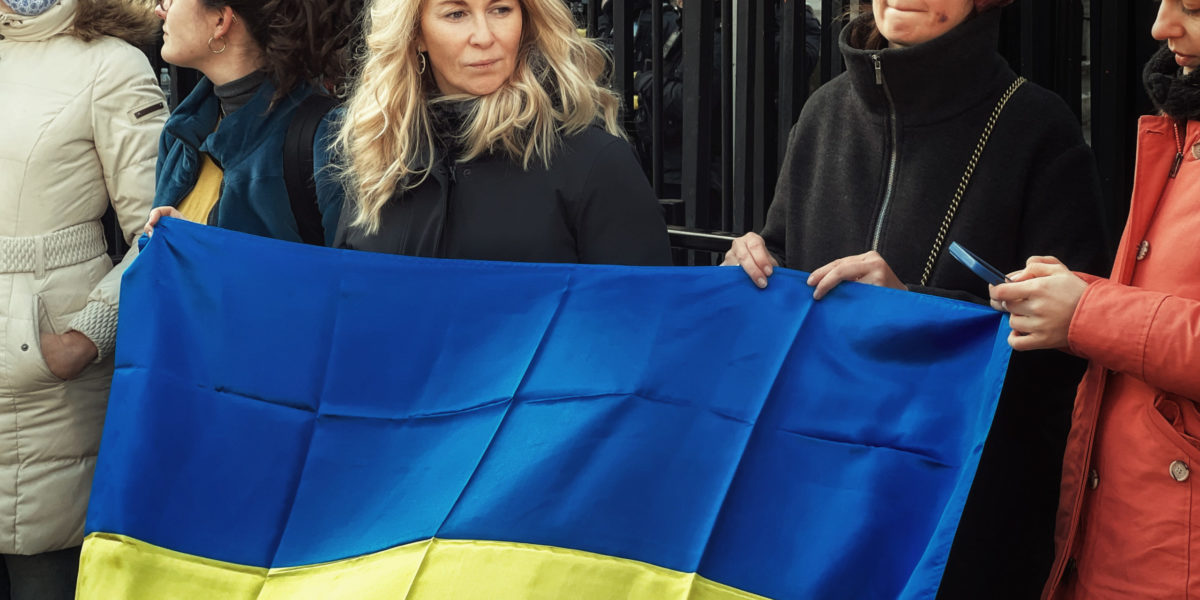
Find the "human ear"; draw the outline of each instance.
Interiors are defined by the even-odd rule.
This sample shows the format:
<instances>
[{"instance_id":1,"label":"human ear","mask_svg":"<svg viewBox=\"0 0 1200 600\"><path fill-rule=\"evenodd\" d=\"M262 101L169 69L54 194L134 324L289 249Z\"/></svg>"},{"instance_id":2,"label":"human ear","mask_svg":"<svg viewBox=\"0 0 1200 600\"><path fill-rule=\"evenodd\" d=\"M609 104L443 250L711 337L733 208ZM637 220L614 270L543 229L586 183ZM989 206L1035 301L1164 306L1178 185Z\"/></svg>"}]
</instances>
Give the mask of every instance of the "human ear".
<instances>
[{"instance_id":1,"label":"human ear","mask_svg":"<svg viewBox=\"0 0 1200 600\"><path fill-rule=\"evenodd\" d=\"M233 23L237 21L236 15L231 7L226 6L220 9L213 37L218 39L227 35L232 28Z\"/></svg>"}]
</instances>

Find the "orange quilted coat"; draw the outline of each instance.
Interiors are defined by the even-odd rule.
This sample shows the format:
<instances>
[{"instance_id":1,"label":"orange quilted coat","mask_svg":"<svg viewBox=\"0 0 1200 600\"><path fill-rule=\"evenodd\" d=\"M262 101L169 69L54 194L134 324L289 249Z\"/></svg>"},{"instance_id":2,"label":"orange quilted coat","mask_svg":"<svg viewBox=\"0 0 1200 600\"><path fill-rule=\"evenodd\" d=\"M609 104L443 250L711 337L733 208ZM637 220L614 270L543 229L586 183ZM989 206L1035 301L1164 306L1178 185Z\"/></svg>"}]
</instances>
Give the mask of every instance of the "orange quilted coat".
<instances>
[{"instance_id":1,"label":"orange quilted coat","mask_svg":"<svg viewBox=\"0 0 1200 600\"><path fill-rule=\"evenodd\" d=\"M1200 599L1200 297L1200 122L1187 122L1185 131L1167 117L1144 117L1140 120L1136 174L1131 210L1110 279L1085 276L1089 283L1070 325L1069 350L1092 361L1078 391L1065 458L1056 535L1056 561L1042 597L1058 599ZM1174 164L1182 148L1182 163Z\"/></svg>"}]
</instances>

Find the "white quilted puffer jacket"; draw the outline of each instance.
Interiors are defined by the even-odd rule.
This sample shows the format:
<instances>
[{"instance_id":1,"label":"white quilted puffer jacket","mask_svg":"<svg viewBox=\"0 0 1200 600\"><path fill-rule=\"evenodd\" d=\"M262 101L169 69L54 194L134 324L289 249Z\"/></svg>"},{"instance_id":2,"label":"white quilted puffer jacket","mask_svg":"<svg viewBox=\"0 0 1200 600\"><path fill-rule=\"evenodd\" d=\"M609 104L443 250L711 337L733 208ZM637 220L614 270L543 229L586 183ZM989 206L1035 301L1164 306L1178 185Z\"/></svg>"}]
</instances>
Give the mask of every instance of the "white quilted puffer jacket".
<instances>
[{"instance_id":1,"label":"white quilted puffer jacket","mask_svg":"<svg viewBox=\"0 0 1200 600\"><path fill-rule=\"evenodd\" d=\"M44 14L33 18L0 13L0 553L33 554L79 545L105 410L111 374L121 273L137 254L132 250L116 268L107 254L100 220L111 203L128 242L134 245L153 201L157 140L166 117L166 104L146 57L129 43L106 35L85 43L74 34L77 0L64 0ZM72 328L88 336L100 350L100 358L73 381L62 381L49 372L40 350L39 331L62 333Z\"/></svg>"}]
</instances>

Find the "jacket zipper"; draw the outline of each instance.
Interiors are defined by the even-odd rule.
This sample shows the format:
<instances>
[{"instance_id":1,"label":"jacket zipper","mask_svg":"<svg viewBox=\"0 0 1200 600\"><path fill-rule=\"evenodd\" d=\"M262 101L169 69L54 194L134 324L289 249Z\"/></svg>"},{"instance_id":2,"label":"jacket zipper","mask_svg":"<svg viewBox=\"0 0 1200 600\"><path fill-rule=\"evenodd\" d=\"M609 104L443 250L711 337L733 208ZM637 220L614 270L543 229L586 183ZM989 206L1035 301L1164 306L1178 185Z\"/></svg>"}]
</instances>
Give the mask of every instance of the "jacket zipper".
<instances>
[{"instance_id":1,"label":"jacket zipper","mask_svg":"<svg viewBox=\"0 0 1200 600\"><path fill-rule=\"evenodd\" d=\"M1177 120L1173 125L1173 132L1177 147L1177 153L1175 157L1169 174L1169 178L1176 178L1184 157L1183 153L1184 151L1183 137L1180 132L1180 126L1187 127Z\"/></svg>"},{"instance_id":2,"label":"jacket zipper","mask_svg":"<svg viewBox=\"0 0 1200 600\"><path fill-rule=\"evenodd\" d=\"M447 187L444 193L443 200L443 219L442 226L435 249L435 256L438 258L445 258L446 254L445 247L447 234L450 218L451 202L456 184L456 160L449 158L446 159L447 179Z\"/></svg>"},{"instance_id":3,"label":"jacket zipper","mask_svg":"<svg viewBox=\"0 0 1200 600\"><path fill-rule=\"evenodd\" d=\"M871 247L873 251L878 251L883 226L891 200L894 194L894 188L898 157L898 119L894 101L883 75L880 53L871 54L874 65L875 77L875 83L883 88L889 107L890 143L889 162L887 181L884 195L874 232Z\"/></svg>"}]
</instances>

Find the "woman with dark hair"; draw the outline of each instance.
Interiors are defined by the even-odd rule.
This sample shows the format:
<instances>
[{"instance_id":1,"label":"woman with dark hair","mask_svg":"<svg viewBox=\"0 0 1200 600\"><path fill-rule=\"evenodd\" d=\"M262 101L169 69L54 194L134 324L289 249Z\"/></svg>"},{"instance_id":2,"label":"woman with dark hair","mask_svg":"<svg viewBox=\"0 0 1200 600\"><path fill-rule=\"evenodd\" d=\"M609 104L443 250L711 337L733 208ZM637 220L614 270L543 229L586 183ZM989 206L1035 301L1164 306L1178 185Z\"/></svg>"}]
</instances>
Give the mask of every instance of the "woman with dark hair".
<instances>
[{"instance_id":1,"label":"woman with dark hair","mask_svg":"<svg viewBox=\"0 0 1200 600\"><path fill-rule=\"evenodd\" d=\"M761 236L751 233L735 241L724 264L741 266L758 287L765 287L775 265L808 270L816 299L834 292L839 282L852 281L987 303L988 285L948 255L948 246L955 240L1002 269L1015 269L1031 254L1056 254L1073 264L1102 270L1108 264L1096 167L1077 119L1058 96L1017 76L998 52L1001 7L1012 0L874 0L870 11L849 23L839 38L848 71L813 93L792 131L774 199ZM1085 367L1083 361L1051 351L1014 355L947 565L939 598L1035 598L1051 565L1060 465L1074 392Z\"/></svg>"},{"instance_id":2,"label":"woman with dark hair","mask_svg":"<svg viewBox=\"0 0 1200 600\"><path fill-rule=\"evenodd\" d=\"M127 243L136 242L153 199L156 145L168 108L147 59L134 45L153 44L159 27L148 0L0 0L0 113L6 117L0 143L0 525L0 599L53 600L73 598L84 520L112 375L121 275L137 254L136 246L115 266L107 251L102 216L111 208Z\"/></svg>"},{"instance_id":3,"label":"woman with dark hair","mask_svg":"<svg viewBox=\"0 0 1200 600\"><path fill-rule=\"evenodd\" d=\"M205 77L171 115L161 139L158 169L158 191L146 231L164 215L279 239L327 244L332 240L341 206L341 187L326 178L331 114L327 111L316 127L311 154L317 206L290 197L285 177L284 144L299 107L311 102L310 97L338 89L346 72L346 60L358 3L347 0L161 0L155 12L164 21L162 57L172 64L199 70Z\"/></svg>"}]
</instances>

